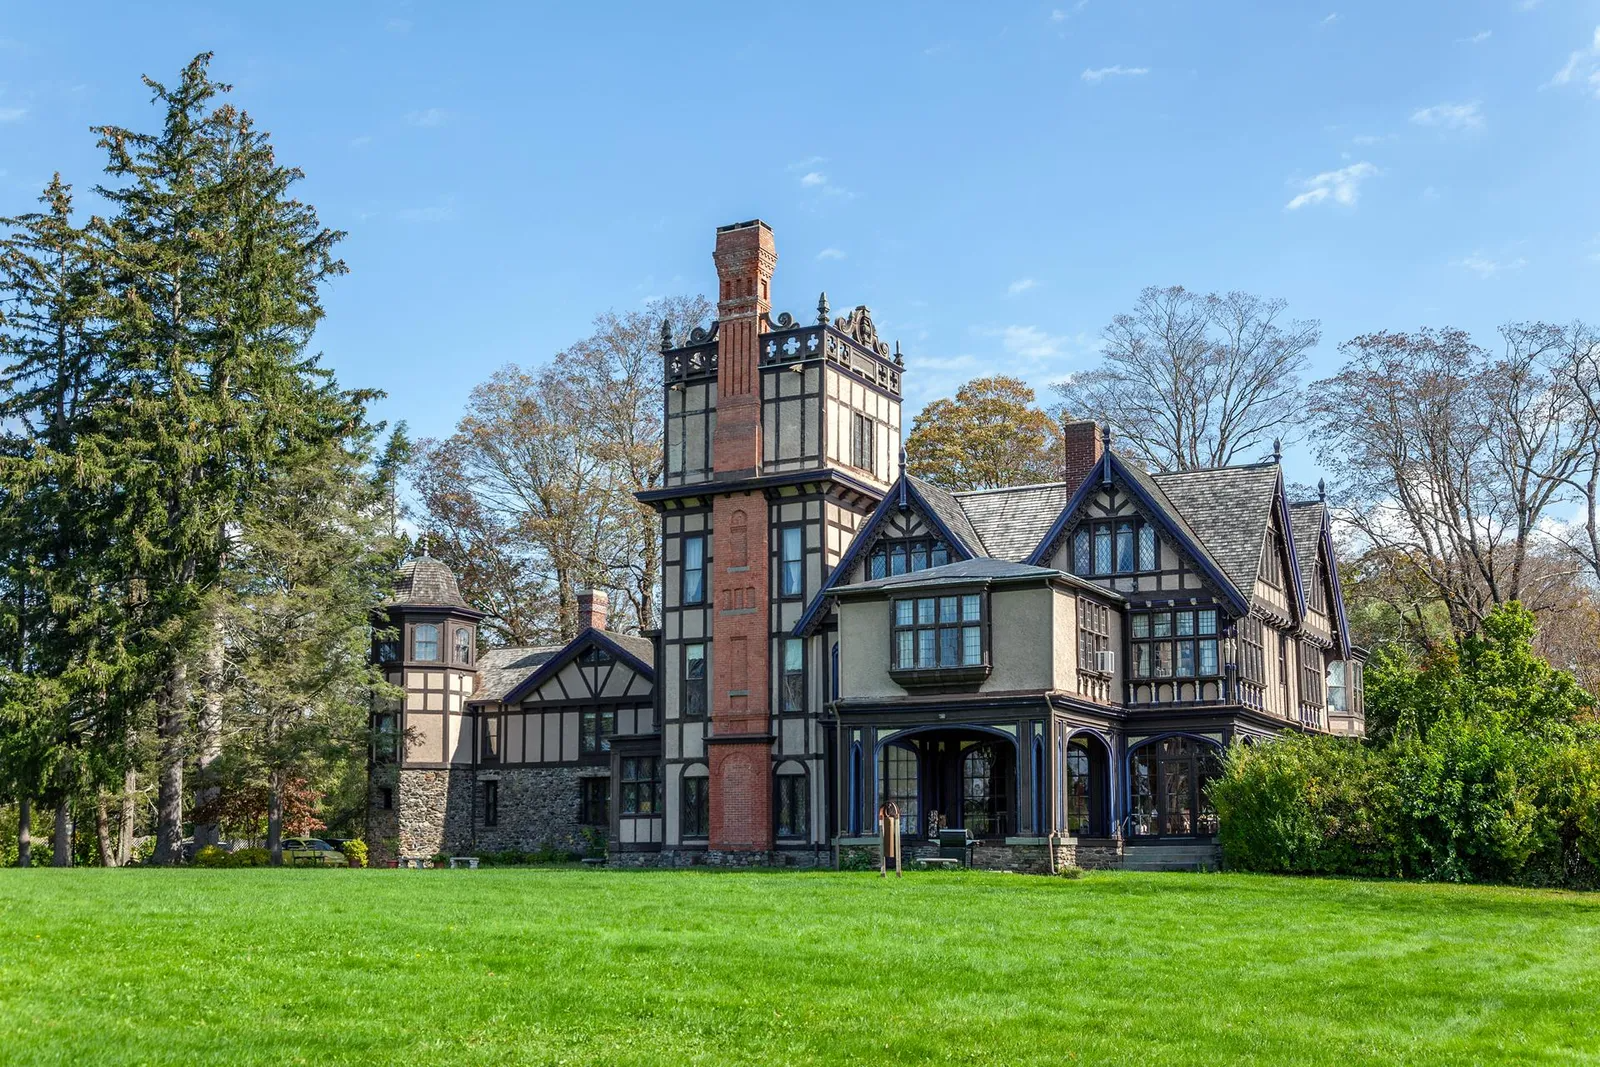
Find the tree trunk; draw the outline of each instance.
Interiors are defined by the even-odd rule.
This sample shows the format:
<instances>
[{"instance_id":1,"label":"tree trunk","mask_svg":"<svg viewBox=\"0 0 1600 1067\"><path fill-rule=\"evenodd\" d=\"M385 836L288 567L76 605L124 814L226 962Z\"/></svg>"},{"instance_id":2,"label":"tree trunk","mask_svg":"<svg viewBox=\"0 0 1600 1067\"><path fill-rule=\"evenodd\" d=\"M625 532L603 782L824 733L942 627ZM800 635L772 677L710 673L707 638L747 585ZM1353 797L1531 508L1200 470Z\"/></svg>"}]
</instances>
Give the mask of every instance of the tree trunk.
<instances>
[{"instance_id":1,"label":"tree trunk","mask_svg":"<svg viewBox=\"0 0 1600 1067\"><path fill-rule=\"evenodd\" d=\"M221 755L224 652L222 614L214 606L205 658L202 699L197 722L198 744L196 780L196 809L203 809L216 800L220 792L220 786L216 779L216 764ZM194 843L196 848L220 843L219 826L213 817L194 826Z\"/></svg>"},{"instance_id":2,"label":"tree trunk","mask_svg":"<svg viewBox=\"0 0 1600 1067\"><path fill-rule=\"evenodd\" d=\"M18 857L17 864L18 868L27 868L31 866L32 860L32 842L31 835L32 813L32 803L30 798L25 795L19 799Z\"/></svg>"},{"instance_id":3,"label":"tree trunk","mask_svg":"<svg viewBox=\"0 0 1600 1067\"><path fill-rule=\"evenodd\" d=\"M270 854L270 862L272 866L281 866L283 861L282 849L283 793L283 775L281 771L275 770L270 773L267 837L267 848Z\"/></svg>"},{"instance_id":4,"label":"tree trunk","mask_svg":"<svg viewBox=\"0 0 1600 1067\"><path fill-rule=\"evenodd\" d=\"M158 789L156 842L153 860L157 865L174 865L181 859L183 804L184 744L188 718L187 666L181 661L172 665L165 690L159 698L157 710L157 731L161 743Z\"/></svg>"},{"instance_id":5,"label":"tree trunk","mask_svg":"<svg viewBox=\"0 0 1600 1067\"><path fill-rule=\"evenodd\" d=\"M72 863L72 830L69 800L63 799L56 804L54 816L54 830L52 867L70 867Z\"/></svg>"},{"instance_id":6,"label":"tree trunk","mask_svg":"<svg viewBox=\"0 0 1600 1067\"><path fill-rule=\"evenodd\" d=\"M109 817L107 796L104 789L99 789L97 795L95 828L99 863L103 868L116 866L116 858L113 852L109 829Z\"/></svg>"},{"instance_id":7,"label":"tree trunk","mask_svg":"<svg viewBox=\"0 0 1600 1067\"><path fill-rule=\"evenodd\" d=\"M136 814L137 772L131 767L125 771L119 822L119 830L115 866L124 867L131 863L135 828Z\"/></svg>"}]
</instances>

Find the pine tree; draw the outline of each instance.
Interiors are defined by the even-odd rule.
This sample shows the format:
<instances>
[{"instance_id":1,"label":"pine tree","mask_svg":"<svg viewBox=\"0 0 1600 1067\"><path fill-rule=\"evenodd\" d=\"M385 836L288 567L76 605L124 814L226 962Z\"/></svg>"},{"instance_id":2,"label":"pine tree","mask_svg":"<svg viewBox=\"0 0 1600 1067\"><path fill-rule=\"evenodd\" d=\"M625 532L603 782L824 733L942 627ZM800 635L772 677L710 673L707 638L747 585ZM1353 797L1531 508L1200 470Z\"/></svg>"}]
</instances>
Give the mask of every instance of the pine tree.
<instances>
[{"instance_id":1,"label":"pine tree","mask_svg":"<svg viewBox=\"0 0 1600 1067\"><path fill-rule=\"evenodd\" d=\"M244 113L214 100L230 88L210 78L208 52L192 60L173 89L145 78L165 121L156 135L107 126L96 130L109 157L107 172L125 184L100 189L115 211L101 228L108 262L110 349L118 365L117 401L97 423L86 460L110 486L103 519L114 535L113 558L130 591L128 644L139 682L119 695L126 702L154 701L160 745L156 861L170 864L179 855L195 666L207 662L202 681L216 689L219 589L233 530L256 488L271 479L288 455L330 434L320 398L329 376L304 349L322 313L320 287L346 268L331 252L343 234L322 227L314 210L289 194L303 174L276 162L269 140ZM206 737L200 750L216 752L215 737ZM221 730L215 715L206 715L207 730ZM204 694L209 712L219 694Z\"/></svg>"}]
</instances>

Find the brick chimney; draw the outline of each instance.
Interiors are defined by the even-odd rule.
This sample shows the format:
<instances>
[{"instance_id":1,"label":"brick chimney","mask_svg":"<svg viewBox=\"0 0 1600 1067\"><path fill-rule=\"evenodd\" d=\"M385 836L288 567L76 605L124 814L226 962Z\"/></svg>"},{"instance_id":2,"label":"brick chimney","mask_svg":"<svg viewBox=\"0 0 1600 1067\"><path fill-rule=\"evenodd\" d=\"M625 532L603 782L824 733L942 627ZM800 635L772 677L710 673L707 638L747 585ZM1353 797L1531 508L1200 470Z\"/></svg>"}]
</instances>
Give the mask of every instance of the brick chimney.
<instances>
[{"instance_id":1,"label":"brick chimney","mask_svg":"<svg viewBox=\"0 0 1600 1067\"><path fill-rule=\"evenodd\" d=\"M713 469L720 478L753 476L759 473L762 451L759 385L760 333L764 327L763 318L770 309L770 284L777 258L773 233L763 221L753 220L717 228L713 257L719 279L717 413L713 442Z\"/></svg>"},{"instance_id":2,"label":"brick chimney","mask_svg":"<svg viewBox=\"0 0 1600 1067\"><path fill-rule=\"evenodd\" d=\"M608 622L609 606L608 596L603 590L586 589L577 593L577 623L580 632L588 627L603 632Z\"/></svg>"},{"instance_id":3,"label":"brick chimney","mask_svg":"<svg viewBox=\"0 0 1600 1067\"><path fill-rule=\"evenodd\" d=\"M1062 430L1064 445L1063 481L1074 491L1082 484L1103 454L1102 436L1097 422L1092 420L1077 420L1064 423Z\"/></svg>"}]
</instances>

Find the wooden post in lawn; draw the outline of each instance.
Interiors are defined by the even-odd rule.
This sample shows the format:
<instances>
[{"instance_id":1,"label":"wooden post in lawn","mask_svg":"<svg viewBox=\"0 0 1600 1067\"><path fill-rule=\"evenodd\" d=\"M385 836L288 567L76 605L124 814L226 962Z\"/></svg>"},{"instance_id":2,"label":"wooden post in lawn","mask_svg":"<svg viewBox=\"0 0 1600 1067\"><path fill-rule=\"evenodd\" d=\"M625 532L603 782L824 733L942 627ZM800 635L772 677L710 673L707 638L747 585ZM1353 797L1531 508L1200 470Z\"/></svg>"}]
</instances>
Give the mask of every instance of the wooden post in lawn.
<instances>
[{"instance_id":1,"label":"wooden post in lawn","mask_svg":"<svg viewBox=\"0 0 1600 1067\"><path fill-rule=\"evenodd\" d=\"M900 811L895 803L891 800L886 802L879 808L880 850L880 877L886 877L889 859L892 852L897 879L902 876L899 821Z\"/></svg>"}]
</instances>

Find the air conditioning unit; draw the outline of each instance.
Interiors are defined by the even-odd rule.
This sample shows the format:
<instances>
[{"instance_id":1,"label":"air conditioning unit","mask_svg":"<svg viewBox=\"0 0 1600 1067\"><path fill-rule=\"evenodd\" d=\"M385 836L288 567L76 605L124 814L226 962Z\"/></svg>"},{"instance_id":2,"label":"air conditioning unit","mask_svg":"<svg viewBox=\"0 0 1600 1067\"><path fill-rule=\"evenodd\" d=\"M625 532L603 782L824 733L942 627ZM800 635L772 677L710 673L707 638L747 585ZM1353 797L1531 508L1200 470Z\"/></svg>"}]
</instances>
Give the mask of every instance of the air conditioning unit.
<instances>
[{"instance_id":1,"label":"air conditioning unit","mask_svg":"<svg viewBox=\"0 0 1600 1067\"><path fill-rule=\"evenodd\" d=\"M1095 653L1095 662L1096 670L1105 674L1113 674L1115 670L1115 652L1111 650L1103 650Z\"/></svg>"}]
</instances>

